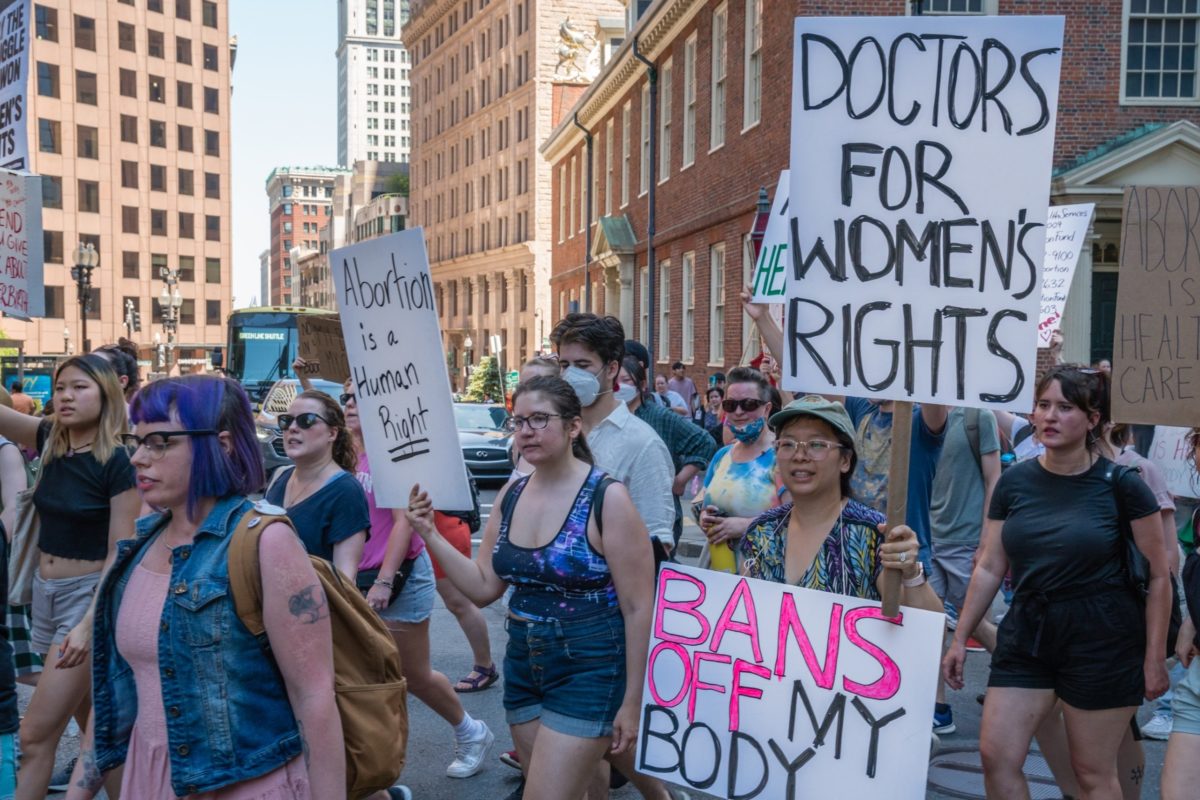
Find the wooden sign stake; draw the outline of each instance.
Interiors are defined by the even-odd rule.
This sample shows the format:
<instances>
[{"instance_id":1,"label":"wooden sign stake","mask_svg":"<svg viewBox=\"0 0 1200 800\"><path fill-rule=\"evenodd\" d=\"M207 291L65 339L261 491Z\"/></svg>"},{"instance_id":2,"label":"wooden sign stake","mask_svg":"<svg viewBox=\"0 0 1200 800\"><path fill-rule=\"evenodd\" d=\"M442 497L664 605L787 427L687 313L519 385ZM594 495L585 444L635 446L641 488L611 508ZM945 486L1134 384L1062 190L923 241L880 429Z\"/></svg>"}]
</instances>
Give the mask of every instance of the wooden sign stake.
<instances>
[{"instance_id":1,"label":"wooden sign stake","mask_svg":"<svg viewBox=\"0 0 1200 800\"><path fill-rule=\"evenodd\" d=\"M892 441L888 482L887 523L889 532L906 522L913 403L906 401L894 401L892 415ZM885 569L883 573L882 612L886 618L898 617L901 592L901 576L899 570Z\"/></svg>"}]
</instances>

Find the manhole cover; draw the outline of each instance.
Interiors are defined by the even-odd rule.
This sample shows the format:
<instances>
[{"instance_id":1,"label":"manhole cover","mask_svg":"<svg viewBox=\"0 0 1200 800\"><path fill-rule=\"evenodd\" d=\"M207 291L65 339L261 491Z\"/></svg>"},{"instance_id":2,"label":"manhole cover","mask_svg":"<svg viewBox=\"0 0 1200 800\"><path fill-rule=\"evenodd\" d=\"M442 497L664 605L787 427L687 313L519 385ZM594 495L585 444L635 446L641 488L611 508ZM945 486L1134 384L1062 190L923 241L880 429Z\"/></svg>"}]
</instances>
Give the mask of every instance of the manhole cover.
<instances>
[{"instance_id":1,"label":"manhole cover","mask_svg":"<svg viewBox=\"0 0 1200 800\"><path fill-rule=\"evenodd\" d=\"M977 748L948 748L941 750L931 759L928 774L928 785L930 789L951 797L981 799L986 797L980 753ZM1026 758L1023 769L1028 783L1032 800L1056 800L1062 796L1042 755L1032 750Z\"/></svg>"}]
</instances>

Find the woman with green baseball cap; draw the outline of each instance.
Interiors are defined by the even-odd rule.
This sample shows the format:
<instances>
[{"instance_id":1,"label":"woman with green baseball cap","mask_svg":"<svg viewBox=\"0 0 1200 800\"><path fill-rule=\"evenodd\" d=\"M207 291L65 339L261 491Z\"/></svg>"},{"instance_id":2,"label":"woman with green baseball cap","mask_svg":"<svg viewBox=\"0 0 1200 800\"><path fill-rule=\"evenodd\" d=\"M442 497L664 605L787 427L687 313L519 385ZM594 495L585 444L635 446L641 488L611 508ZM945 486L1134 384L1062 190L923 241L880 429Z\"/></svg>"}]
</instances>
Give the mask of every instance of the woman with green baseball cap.
<instances>
[{"instance_id":1,"label":"woman with green baseball cap","mask_svg":"<svg viewBox=\"0 0 1200 800\"><path fill-rule=\"evenodd\" d=\"M791 494L792 502L765 512L752 522L741 542L742 575L867 599L879 600L883 569L897 569L903 578L902 604L940 612L943 607L926 580L918 555L917 535L905 524L888 532L884 516L850 497L850 479L857 461L853 423L842 404L813 394L793 401L770 417L769 424L775 435L776 468L783 484Z\"/></svg>"}]
</instances>

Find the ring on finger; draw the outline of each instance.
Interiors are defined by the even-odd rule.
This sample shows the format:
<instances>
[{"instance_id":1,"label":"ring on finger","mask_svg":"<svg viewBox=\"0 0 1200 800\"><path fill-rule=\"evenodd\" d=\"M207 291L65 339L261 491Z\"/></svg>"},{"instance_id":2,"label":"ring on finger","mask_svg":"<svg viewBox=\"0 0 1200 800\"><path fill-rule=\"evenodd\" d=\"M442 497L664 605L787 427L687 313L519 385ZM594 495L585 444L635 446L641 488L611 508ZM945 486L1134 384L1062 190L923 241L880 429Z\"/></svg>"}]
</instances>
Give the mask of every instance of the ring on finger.
<instances>
[{"instance_id":1,"label":"ring on finger","mask_svg":"<svg viewBox=\"0 0 1200 800\"><path fill-rule=\"evenodd\" d=\"M907 553L906 551L899 553L899 559L900 563L905 563L907 559Z\"/></svg>"}]
</instances>

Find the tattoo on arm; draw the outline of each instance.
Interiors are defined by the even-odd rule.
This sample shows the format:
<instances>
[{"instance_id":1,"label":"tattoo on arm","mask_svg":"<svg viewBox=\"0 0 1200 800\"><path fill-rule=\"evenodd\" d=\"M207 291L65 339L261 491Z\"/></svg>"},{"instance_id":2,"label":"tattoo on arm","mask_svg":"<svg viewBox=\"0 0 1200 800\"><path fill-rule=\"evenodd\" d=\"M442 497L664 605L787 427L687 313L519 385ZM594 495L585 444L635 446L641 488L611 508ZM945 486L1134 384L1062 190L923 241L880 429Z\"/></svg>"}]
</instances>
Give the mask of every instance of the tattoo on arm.
<instances>
[{"instance_id":1,"label":"tattoo on arm","mask_svg":"<svg viewBox=\"0 0 1200 800\"><path fill-rule=\"evenodd\" d=\"M103 785L103 777L97 766L95 755L93 750L84 750L80 756L82 763L82 777L77 781L76 786L94 793L98 791Z\"/></svg>"},{"instance_id":2,"label":"tattoo on arm","mask_svg":"<svg viewBox=\"0 0 1200 800\"><path fill-rule=\"evenodd\" d=\"M319 584L313 584L301 590L289 598L288 605L291 614L305 624L313 624L320 620L329 616L329 612L325 595Z\"/></svg>"}]
</instances>

